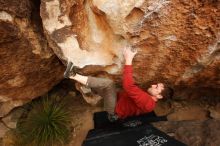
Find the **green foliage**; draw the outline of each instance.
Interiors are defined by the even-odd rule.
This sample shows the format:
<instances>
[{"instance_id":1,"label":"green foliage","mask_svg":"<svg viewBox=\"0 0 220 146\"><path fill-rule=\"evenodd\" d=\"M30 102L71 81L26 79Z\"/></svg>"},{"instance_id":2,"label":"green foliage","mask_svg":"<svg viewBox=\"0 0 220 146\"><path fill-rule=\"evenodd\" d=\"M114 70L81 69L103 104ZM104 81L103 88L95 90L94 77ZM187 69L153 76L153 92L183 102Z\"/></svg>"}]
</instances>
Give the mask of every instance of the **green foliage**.
<instances>
[{"instance_id":1,"label":"green foliage","mask_svg":"<svg viewBox=\"0 0 220 146\"><path fill-rule=\"evenodd\" d=\"M22 145L41 146L60 146L65 144L68 140L70 132L70 115L67 109L63 103L59 101L53 100L53 98L49 99L48 97L44 97L43 99L37 101L33 101L30 106L31 106L31 109L26 118L24 118L18 122L17 127L18 132L21 137Z\"/></svg>"}]
</instances>

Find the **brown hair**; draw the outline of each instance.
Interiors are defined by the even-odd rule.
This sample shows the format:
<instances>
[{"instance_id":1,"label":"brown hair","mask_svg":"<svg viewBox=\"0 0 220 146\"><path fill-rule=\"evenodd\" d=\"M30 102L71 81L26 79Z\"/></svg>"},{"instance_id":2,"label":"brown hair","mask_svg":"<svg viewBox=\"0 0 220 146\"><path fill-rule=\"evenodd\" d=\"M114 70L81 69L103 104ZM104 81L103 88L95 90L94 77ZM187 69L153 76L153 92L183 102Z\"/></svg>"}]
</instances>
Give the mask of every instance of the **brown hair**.
<instances>
[{"instance_id":1,"label":"brown hair","mask_svg":"<svg viewBox=\"0 0 220 146\"><path fill-rule=\"evenodd\" d=\"M164 99L172 98L173 94L174 94L174 90L170 87L168 85L164 84L164 90L162 90L161 95L162 95Z\"/></svg>"}]
</instances>

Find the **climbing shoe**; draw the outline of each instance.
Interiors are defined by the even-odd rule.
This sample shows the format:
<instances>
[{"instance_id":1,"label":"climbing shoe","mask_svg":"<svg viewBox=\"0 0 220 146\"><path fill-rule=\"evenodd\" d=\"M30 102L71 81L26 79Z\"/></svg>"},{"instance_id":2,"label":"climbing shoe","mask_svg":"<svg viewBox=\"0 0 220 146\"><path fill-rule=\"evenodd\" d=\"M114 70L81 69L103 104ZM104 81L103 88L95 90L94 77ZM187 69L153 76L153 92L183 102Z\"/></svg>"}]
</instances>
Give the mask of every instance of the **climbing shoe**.
<instances>
[{"instance_id":1,"label":"climbing shoe","mask_svg":"<svg viewBox=\"0 0 220 146\"><path fill-rule=\"evenodd\" d=\"M69 78L71 76L75 76L76 74L76 68L72 62L70 61L68 61L66 69L64 73L64 78Z\"/></svg>"}]
</instances>

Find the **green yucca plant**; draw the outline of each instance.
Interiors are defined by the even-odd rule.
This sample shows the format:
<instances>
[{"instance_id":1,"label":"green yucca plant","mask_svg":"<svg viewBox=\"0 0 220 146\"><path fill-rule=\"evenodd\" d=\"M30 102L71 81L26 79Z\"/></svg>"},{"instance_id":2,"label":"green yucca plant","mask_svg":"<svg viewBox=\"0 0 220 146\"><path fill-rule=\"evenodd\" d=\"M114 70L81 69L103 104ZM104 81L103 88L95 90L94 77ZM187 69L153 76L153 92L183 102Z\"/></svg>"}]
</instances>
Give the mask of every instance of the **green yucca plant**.
<instances>
[{"instance_id":1,"label":"green yucca plant","mask_svg":"<svg viewBox=\"0 0 220 146\"><path fill-rule=\"evenodd\" d=\"M18 122L17 127L18 132L21 137L22 145L41 146L59 146L63 145L68 141L70 130L70 115L66 108L65 109L65 104L58 102L48 98L49 97L45 97L39 101L35 101L31 103L31 109L26 118L24 118Z\"/></svg>"}]
</instances>

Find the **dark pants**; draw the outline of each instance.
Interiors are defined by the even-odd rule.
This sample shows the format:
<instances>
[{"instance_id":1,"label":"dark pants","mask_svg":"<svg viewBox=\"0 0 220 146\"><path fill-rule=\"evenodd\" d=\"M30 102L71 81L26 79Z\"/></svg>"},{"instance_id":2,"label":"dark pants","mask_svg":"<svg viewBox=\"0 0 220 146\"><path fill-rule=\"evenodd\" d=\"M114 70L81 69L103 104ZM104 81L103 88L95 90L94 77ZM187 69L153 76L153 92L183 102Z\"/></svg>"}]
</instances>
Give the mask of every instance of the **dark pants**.
<instances>
[{"instance_id":1,"label":"dark pants","mask_svg":"<svg viewBox=\"0 0 220 146\"><path fill-rule=\"evenodd\" d=\"M113 81L109 79L105 78L103 78L93 77L89 76L87 82L87 86L89 87L98 94L103 97L104 101L104 110L111 114L113 114L115 109L117 97L115 85Z\"/></svg>"}]
</instances>

